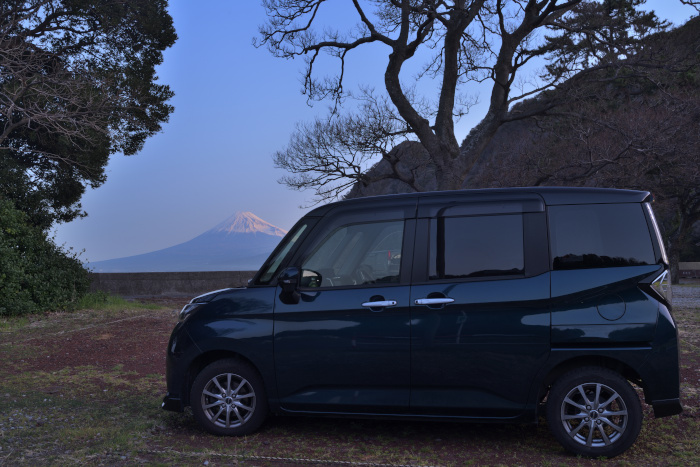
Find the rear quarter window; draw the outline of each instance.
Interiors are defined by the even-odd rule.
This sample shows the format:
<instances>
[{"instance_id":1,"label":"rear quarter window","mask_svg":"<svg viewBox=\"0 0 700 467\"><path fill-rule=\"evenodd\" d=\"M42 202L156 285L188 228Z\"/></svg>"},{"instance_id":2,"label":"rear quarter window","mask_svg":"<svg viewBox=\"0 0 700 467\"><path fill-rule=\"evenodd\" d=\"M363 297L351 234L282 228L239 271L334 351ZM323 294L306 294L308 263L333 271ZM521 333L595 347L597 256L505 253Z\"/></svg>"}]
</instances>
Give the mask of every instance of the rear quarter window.
<instances>
[{"instance_id":1,"label":"rear quarter window","mask_svg":"<svg viewBox=\"0 0 700 467\"><path fill-rule=\"evenodd\" d=\"M619 204L571 205L549 207L550 250L553 270L579 269L630 266L655 264L655 257L649 230L641 203Z\"/></svg>"}]
</instances>

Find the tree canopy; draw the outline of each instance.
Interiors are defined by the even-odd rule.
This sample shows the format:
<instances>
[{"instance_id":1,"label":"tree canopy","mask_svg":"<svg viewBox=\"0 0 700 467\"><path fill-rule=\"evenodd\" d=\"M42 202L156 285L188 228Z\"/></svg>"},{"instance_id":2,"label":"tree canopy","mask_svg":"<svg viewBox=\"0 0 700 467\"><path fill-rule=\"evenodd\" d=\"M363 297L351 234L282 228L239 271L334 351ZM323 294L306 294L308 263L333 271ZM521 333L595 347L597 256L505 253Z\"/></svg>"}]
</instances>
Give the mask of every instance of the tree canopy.
<instances>
[{"instance_id":1,"label":"tree canopy","mask_svg":"<svg viewBox=\"0 0 700 467\"><path fill-rule=\"evenodd\" d=\"M274 55L285 58L306 57L303 75L304 91L312 99L330 99L333 103L331 114L310 124L300 124L287 147L275 153L275 162L292 173L281 181L296 189L314 188L319 201L338 196L352 183L367 184L385 178L397 180L410 190L421 191L427 184L438 189L461 188L500 126L506 123L546 113L564 102L563 93L556 99L541 99L538 106L530 106L527 112L510 112L513 104L546 90L571 86L571 77L589 73L612 81L631 72L641 73L662 65L660 57L638 56L639 45L648 37L668 27L652 14L638 10L645 0L349 0L356 18L323 23L327 0L264 0L269 22L260 27L259 45L266 45ZM372 43L381 45L388 51L382 92L365 89L358 95L362 105L352 112L342 112L343 99L349 95L343 84L347 57ZM471 101L463 96L470 83L491 83L487 113L460 144L455 134L455 120L468 111ZM420 183L415 174L400 168L401 151L391 151L403 140L415 140L429 157L423 171L432 175L433 183ZM437 96L418 96L414 78L401 73L410 62L421 61L421 75L439 82ZM317 63L324 52L338 61L337 74L331 77L316 76ZM536 80L523 80L523 70L538 59L546 63ZM381 159L389 170L374 174L366 169ZM698 6L695 0L680 0Z\"/></svg>"},{"instance_id":2,"label":"tree canopy","mask_svg":"<svg viewBox=\"0 0 700 467\"><path fill-rule=\"evenodd\" d=\"M166 9L168 0L5 0L0 5L0 196L12 200L15 206L28 214L30 222L46 230L55 221L65 222L83 214L79 201L87 186L96 187L105 181L104 169L111 154L118 152L128 155L137 154L148 137L158 132L173 110L168 101L173 94L167 85L158 84L155 67L162 62L164 50L174 43L176 36L171 18Z\"/></svg>"}]
</instances>

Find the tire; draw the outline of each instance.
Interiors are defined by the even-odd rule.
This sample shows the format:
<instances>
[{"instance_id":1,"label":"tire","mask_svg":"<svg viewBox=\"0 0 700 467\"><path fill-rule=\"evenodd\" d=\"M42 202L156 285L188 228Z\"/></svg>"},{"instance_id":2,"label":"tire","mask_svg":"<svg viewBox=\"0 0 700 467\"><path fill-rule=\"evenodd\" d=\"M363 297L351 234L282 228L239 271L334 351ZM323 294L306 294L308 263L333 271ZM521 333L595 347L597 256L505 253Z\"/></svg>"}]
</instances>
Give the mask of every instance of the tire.
<instances>
[{"instance_id":1,"label":"tire","mask_svg":"<svg viewBox=\"0 0 700 467\"><path fill-rule=\"evenodd\" d=\"M248 364L234 359L227 359L214 362L203 369L196 377L191 389L190 400L194 417L205 430L215 435L234 436L248 435L256 431L266 419L268 411L268 407L262 379L256 370Z\"/></svg>"},{"instance_id":2,"label":"tire","mask_svg":"<svg viewBox=\"0 0 700 467\"><path fill-rule=\"evenodd\" d=\"M555 381L548 396L546 412L548 424L553 435L565 449L577 455L588 457L614 457L626 451L635 441L641 429L643 415L640 400L636 392L622 376L611 370L600 367L585 367L568 372Z\"/></svg>"}]
</instances>

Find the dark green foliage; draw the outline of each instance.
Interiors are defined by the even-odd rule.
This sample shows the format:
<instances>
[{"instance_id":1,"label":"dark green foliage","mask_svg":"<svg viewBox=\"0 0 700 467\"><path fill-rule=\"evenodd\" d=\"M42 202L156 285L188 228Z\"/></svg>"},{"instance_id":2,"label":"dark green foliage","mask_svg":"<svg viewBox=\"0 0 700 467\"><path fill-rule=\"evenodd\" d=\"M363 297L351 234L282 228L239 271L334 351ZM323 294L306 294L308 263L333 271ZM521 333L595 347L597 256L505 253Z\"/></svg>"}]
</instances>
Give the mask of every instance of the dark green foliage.
<instances>
[{"instance_id":1,"label":"dark green foliage","mask_svg":"<svg viewBox=\"0 0 700 467\"><path fill-rule=\"evenodd\" d=\"M27 216L13 207L12 203L6 200L0 199L0 316L17 315L68 308L85 293L89 286L88 272L83 268L76 255L64 251L53 242L40 228L29 225Z\"/></svg>"},{"instance_id":2,"label":"dark green foliage","mask_svg":"<svg viewBox=\"0 0 700 467\"><path fill-rule=\"evenodd\" d=\"M13 201L17 208L27 213L31 222L45 229L55 222L65 222L83 214L79 201L87 186L95 187L105 182L104 170L110 155L119 152L128 155L137 154L148 137L158 132L173 110L167 101L174 95L168 86L156 84L155 67L161 63L163 51L174 43L176 36L165 0L104 0L10 0L0 3L0 195Z\"/></svg>"},{"instance_id":3,"label":"dark green foliage","mask_svg":"<svg viewBox=\"0 0 700 467\"><path fill-rule=\"evenodd\" d=\"M546 42L537 53L545 53L550 63L545 67L549 76L570 76L583 70L609 69L619 77L622 69L626 73L634 73L640 64L634 59L642 48L644 42L653 34L665 30L669 24L662 21L652 12L646 12L638 9L646 0L607 0L602 2L586 0L573 7L571 14L552 24L551 29L558 33L547 37Z\"/></svg>"},{"instance_id":4,"label":"dark green foliage","mask_svg":"<svg viewBox=\"0 0 700 467\"><path fill-rule=\"evenodd\" d=\"M100 148L93 146L86 151L71 148L60 138L55 138L44 131L30 131L23 129L16 131L16 140L27 149L20 151L0 150L0 195L12 200L16 206L28 215L30 223L47 230L54 222L67 222L82 214L80 200L87 184L95 187L101 184L105 178L103 172L109 156L106 146ZM43 157L28 148L59 154L70 154L71 161L58 161L49 157Z\"/></svg>"}]
</instances>

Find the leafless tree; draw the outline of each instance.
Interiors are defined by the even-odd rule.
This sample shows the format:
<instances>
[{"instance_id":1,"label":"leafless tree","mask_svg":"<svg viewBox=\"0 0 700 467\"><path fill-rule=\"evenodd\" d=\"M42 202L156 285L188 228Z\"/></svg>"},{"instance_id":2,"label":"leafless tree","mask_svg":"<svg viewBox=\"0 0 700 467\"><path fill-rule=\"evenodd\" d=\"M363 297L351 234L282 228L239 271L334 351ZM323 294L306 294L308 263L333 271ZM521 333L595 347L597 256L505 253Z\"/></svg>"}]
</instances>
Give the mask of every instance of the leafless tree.
<instances>
[{"instance_id":1,"label":"leafless tree","mask_svg":"<svg viewBox=\"0 0 700 467\"><path fill-rule=\"evenodd\" d=\"M358 111L335 115L331 118L318 118L312 123L299 123L286 148L274 154L275 165L288 171L291 175L282 178L281 182L294 189L302 190L315 185L317 196L321 199L333 198L357 183L364 186L388 179L394 179L416 189L422 188L418 171L426 169L420 165L409 170L402 170L400 151L393 150L412 133L385 96L379 96L371 90L362 89L361 104ZM369 172L378 153L389 169L385 172Z\"/></svg>"},{"instance_id":2,"label":"leafless tree","mask_svg":"<svg viewBox=\"0 0 700 467\"><path fill-rule=\"evenodd\" d=\"M576 0L349 0L356 15L356 22L336 19L331 23L322 23L327 0L264 0L269 20L260 29L259 45L267 45L272 53L283 58L305 57L304 90L310 99L331 99L334 104L328 123L342 114L341 104L348 95L344 87L346 58L369 44L382 44L388 52L383 84L391 106L379 106L392 117L382 120L393 122L382 130L388 135L381 147L388 149L397 137L417 140L429 155L438 190L459 188L500 126L507 122L541 113L555 106L558 102L544 100L528 114L509 112L511 106L518 101L559 85L575 74L618 66L623 56L632 67L634 46L645 37L665 26L652 15L644 17L635 12L634 26L626 25L624 34L617 34L614 49L616 61L602 51L610 45L612 25L603 21L587 23L585 18L612 18L608 1ZM279 167L305 169L302 176L286 178L282 181L294 188L315 188L320 199L336 196L354 180L362 181L368 162L388 157L390 150L366 151L361 164L355 164L352 158L338 156L351 162L333 173L332 165L317 159L314 146L296 144L301 137L314 131L325 132L326 126L301 126L289 146L275 155ZM463 96L464 87L475 82L491 82L487 114L460 145L455 135L454 122L473 102ZM441 83L437 99L424 99L416 96L410 79L402 75L405 65L417 61L422 64L423 74ZM520 72L536 57L546 57L549 64L537 81L519 87ZM338 60L338 73L332 77L317 78L315 71L323 52ZM389 175L416 190L422 189L413 180L400 178L396 172ZM634 8L640 0L624 0ZM566 54L557 51L564 45L568 46ZM330 169L318 171L312 169L319 165ZM346 149L337 146L336 157ZM353 116L353 120L363 122L365 118ZM314 162L298 165L301 160Z\"/></svg>"}]
</instances>

